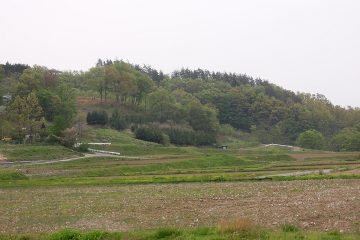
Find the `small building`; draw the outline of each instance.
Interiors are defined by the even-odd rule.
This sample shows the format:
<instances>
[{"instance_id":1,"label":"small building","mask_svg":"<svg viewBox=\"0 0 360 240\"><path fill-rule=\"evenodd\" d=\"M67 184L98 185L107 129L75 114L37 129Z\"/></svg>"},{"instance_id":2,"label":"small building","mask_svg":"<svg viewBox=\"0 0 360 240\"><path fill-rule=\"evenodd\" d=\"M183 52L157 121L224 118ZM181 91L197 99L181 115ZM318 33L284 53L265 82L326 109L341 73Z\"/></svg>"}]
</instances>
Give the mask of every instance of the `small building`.
<instances>
[{"instance_id":1,"label":"small building","mask_svg":"<svg viewBox=\"0 0 360 240\"><path fill-rule=\"evenodd\" d=\"M228 148L228 146L227 145L224 145L217 147L223 150L227 150Z\"/></svg>"}]
</instances>

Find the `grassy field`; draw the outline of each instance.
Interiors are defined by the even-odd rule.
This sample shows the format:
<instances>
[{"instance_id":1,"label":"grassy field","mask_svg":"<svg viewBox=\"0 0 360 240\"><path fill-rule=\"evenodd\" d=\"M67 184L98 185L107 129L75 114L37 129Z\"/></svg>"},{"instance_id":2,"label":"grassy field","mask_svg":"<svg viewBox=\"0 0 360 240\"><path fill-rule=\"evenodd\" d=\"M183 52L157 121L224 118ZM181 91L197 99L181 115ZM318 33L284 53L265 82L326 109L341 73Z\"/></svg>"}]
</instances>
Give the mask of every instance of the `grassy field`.
<instances>
[{"instance_id":1,"label":"grassy field","mask_svg":"<svg viewBox=\"0 0 360 240\"><path fill-rule=\"evenodd\" d=\"M357 239L358 235L346 235L333 231L337 230L355 234L360 231L360 198L360 153L339 153L259 146L243 148L243 143L232 143L227 151L212 147L190 147L164 146L135 139L130 131L120 132L111 130L91 127L85 129L83 142L112 142L111 146L103 147L92 147L104 150L120 152L122 156L111 156L83 155L60 146L48 145L0 145L0 232L4 234L31 233L27 239L59 239L49 233L66 228L80 229L81 233L77 239L88 239L87 230L100 229L111 232L122 231L121 233L106 233L107 238L93 238L97 239L116 239L120 236L124 239L159 239L154 237L162 231L176 231L164 235L163 239L241 239L241 232L226 233L219 230L219 224L225 219L248 219L260 227L255 227L266 233L263 239ZM304 230L293 232L285 232L280 229L285 224L292 224ZM19 235L14 236L4 235L2 239L18 239ZM170 230L150 230L164 227L177 228ZM69 161L58 161L62 159L74 159ZM332 233L317 233L327 231Z\"/></svg>"},{"instance_id":2,"label":"grassy field","mask_svg":"<svg viewBox=\"0 0 360 240\"><path fill-rule=\"evenodd\" d=\"M184 240L188 239L195 240L227 240L231 239L266 240L296 240L300 239L317 240L358 240L360 235L352 234L343 234L337 231L327 233L311 232L304 232L300 230L295 226L291 225L283 225L281 229L277 231L259 228L246 221L239 221L232 223L220 224L218 228L212 227L203 227L191 229L162 228L156 230L124 232L110 232L99 230L84 232L72 229L67 229L50 234L4 235L0 236L0 240L13 240L17 239L38 240L119 240L123 239L132 240L148 240L169 239Z\"/></svg>"},{"instance_id":3,"label":"grassy field","mask_svg":"<svg viewBox=\"0 0 360 240\"><path fill-rule=\"evenodd\" d=\"M264 179L281 180L332 179L360 179L360 153L337 153L305 150L293 151L286 148L272 147L264 147L240 148L232 147L225 151L220 149L209 147L198 148L194 147L179 147L173 146L167 147L134 139L130 132L119 132L108 129L94 128L89 128L85 131L84 142L112 142L111 146L91 146L96 149L120 152L123 156L92 156L88 155L74 161L62 162L55 162L44 164L29 164L15 163L20 160L32 161L37 160L53 160L65 158L77 157L81 154L60 146L20 145L0 145L0 154L6 157L6 161L14 161L14 165L6 165L6 172L0 170L0 187L16 187L23 186L32 187L36 186L105 185L137 183L168 183L191 182L248 181L259 181ZM20 174L26 178L15 177Z\"/></svg>"},{"instance_id":4,"label":"grassy field","mask_svg":"<svg viewBox=\"0 0 360 240\"><path fill-rule=\"evenodd\" d=\"M6 160L11 161L26 161L43 160L47 160L60 159L69 158L82 155L77 152L65 147L57 145L25 145L21 144L17 145L9 144L0 144L0 154L6 157Z\"/></svg>"}]
</instances>

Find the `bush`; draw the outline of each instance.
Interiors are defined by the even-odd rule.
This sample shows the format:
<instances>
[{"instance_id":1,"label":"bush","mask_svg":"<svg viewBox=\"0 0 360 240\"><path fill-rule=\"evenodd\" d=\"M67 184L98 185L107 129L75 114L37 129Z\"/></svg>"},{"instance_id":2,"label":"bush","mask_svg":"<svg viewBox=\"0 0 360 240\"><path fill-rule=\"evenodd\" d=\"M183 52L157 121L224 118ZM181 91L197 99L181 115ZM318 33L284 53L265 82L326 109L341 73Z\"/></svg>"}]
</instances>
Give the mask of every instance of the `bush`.
<instances>
[{"instance_id":1,"label":"bush","mask_svg":"<svg viewBox=\"0 0 360 240\"><path fill-rule=\"evenodd\" d=\"M120 235L118 234L111 234L107 232L96 230L97 231L93 231L83 234L81 240L116 240L120 239Z\"/></svg>"},{"instance_id":2,"label":"bush","mask_svg":"<svg viewBox=\"0 0 360 240\"><path fill-rule=\"evenodd\" d=\"M76 148L77 151L82 152L89 152L89 144L85 143L81 144L80 143L79 147Z\"/></svg>"},{"instance_id":3,"label":"bush","mask_svg":"<svg viewBox=\"0 0 360 240\"><path fill-rule=\"evenodd\" d=\"M62 132L62 136L63 136L60 141L62 142L60 143L66 147L70 147L69 148L74 146L77 140L77 130L74 128L67 128Z\"/></svg>"},{"instance_id":4,"label":"bush","mask_svg":"<svg viewBox=\"0 0 360 240\"><path fill-rule=\"evenodd\" d=\"M111 118L110 116L109 122L111 127L117 130L122 130L127 128L128 124L127 120L123 117L120 114L117 110L113 112Z\"/></svg>"},{"instance_id":5,"label":"bush","mask_svg":"<svg viewBox=\"0 0 360 240\"><path fill-rule=\"evenodd\" d=\"M66 229L59 232L55 233L50 236L50 240L81 240L81 233L78 231L76 230Z\"/></svg>"},{"instance_id":6,"label":"bush","mask_svg":"<svg viewBox=\"0 0 360 240\"><path fill-rule=\"evenodd\" d=\"M108 116L106 112L104 111L99 111L101 112L95 111L91 112L90 111L87 115L87 123L90 125L106 125L108 122Z\"/></svg>"},{"instance_id":7,"label":"bush","mask_svg":"<svg viewBox=\"0 0 360 240\"><path fill-rule=\"evenodd\" d=\"M304 148L315 149L322 149L324 144L324 139L323 135L319 132L315 130L309 130L300 134L297 140L297 144L302 147Z\"/></svg>"},{"instance_id":8,"label":"bush","mask_svg":"<svg viewBox=\"0 0 360 240\"><path fill-rule=\"evenodd\" d=\"M282 231L285 232L299 232L300 229L296 226L292 224L283 224L281 227Z\"/></svg>"},{"instance_id":9,"label":"bush","mask_svg":"<svg viewBox=\"0 0 360 240\"><path fill-rule=\"evenodd\" d=\"M196 132L191 130L172 128L168 129L164 129L164 130L168 135L172 144L181 145L198 145L196 146L210 145L216 142L216 139L214 134L201 132Z\"/></svg>"},{"instance_id":10,"label":"bush","mask_svg":"<svg viewBox=\"0 0 360 240\"><path fill-rule=\"evenodd\" d=\"M160 129L155 128L139 127L141 128L137 128L135 132L135 136L136 138L141 140L153 142L166 145L167 144L169 143L169 137L160 130Z\"/></svg>"},{"instance_id":11,"label":"bush","mask_svg":"<svg viewBox=\"0 0 360 240\"><path fill-rule=\"evenodd\" d=\"M181 235L181 232L179 230L170 228L165 228L161 229L157 230L157 231L154 236L154 239L160 239L172 237L173 238Z\"/></svg>"}]
</instances>

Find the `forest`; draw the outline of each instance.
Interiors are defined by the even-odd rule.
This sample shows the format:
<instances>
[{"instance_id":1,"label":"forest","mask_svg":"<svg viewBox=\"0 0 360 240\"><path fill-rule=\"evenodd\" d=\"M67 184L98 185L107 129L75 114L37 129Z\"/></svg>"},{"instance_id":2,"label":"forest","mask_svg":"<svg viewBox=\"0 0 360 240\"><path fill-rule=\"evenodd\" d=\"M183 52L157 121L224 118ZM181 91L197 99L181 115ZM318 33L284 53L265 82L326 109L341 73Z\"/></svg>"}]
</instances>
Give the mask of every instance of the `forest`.
<instances>
[{"instance_id":1,"label":"forest","mask_svg":"<svg viewBox=\"0 0 360 240\"><path fill-rule=\"evenodd\" d=\"M60 143L69 147L77 141L78 125L83 122L92 125L98 125L118 130L131 129L137 138L165 145L171 144L180 145L221 145L222 136L227 136L264 143L274 143L300 146L306 148L340 151L360 151L360 108L335 106L322 94L296 93L259 78L255 79L247 75L198 69L182 69L166 74L149 66L133 64L117 60L99 60L95 66L86 71L60 71L36 65L31 67L25 64L0 64L0 128L2 141L11 141L15 143L32 142L43 142ZM98 100L98 105L88 109L86 118L80 118L77 100L80 96Z\"/></svg>"}]
</instances>

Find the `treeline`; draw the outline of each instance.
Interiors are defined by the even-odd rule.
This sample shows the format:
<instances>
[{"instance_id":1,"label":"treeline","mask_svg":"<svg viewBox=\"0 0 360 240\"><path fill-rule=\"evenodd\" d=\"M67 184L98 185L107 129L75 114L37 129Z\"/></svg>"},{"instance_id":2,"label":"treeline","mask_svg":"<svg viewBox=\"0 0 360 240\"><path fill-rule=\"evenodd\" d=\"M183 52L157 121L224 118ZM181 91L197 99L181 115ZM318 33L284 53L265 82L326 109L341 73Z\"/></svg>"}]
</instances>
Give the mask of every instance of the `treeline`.
<instances>
[{"instance_id":1,"label":"treeline","mask_svg":"<svg viewBox=\"0 0 360 240\"><path fill-rule=\"evenodd\" d=\"M154 123L167 124L173 129L180 129L191 133L181 133L176 130L166 131L160 129L162 133L168 135L171 143L197 145L189 140L174 140L173 134L183 135L185 139L192 134L205 133L216 137L219 133L219 129L224 125L229 125L236 131L244 132L263 143L300 144L300 135L308 131L315 131L321 134L323 141L322 148L340 151L345 150L359 150L355 140L360 128L360 110L356 108L345 108L333 105L322 95L313 95L293 92L282 88L265 80L241 74L215 72L199 69L195 70L183 69L174 72L169 75L145 65L134 65L118 60L99 60L96 66L84 72L60 72L39 67L26 68L20 76L10 76L16 84L12 89L13 96L25 97L31 93L35 94L42 109L45 120L51 123L61 116L65 116L67 123L71 123L74 116L74 96L65 97L61 95L76 90L78 95L98 97L101 105L117 110L107 120L107 125L119 130L133 126L149 126ZM352 140L346 139L347 146L343 146L338 142L346 136L351 136ZM89 124L100 124L99 122L88 120ZM72 104L68 105L67 98L71 99ZM306 138L314 134L304 134ZM61 87L69 89L61 91Z\"/></svg>"},{"instance_id":2,"label":"treeline","mask_svg":"<svg viewBox=\"0 0 360 240\"><path fill-rule=\"evenodd\" d=\"M5 111L0 112L1 137L11 138L16 142L31 142L51 140L52 141L65 142L60 138L72 131L64 131L72 127L77 113L76 104L76 90L64 81L62 73L58 71L39 66L30 67L22 64L10 64L0 65L0 89L6 89L6 94L9 94L11 98L9 102L5 103L6 107ZM5 91L0 92L1 98Z\"/></svg>"}]
</instances>

